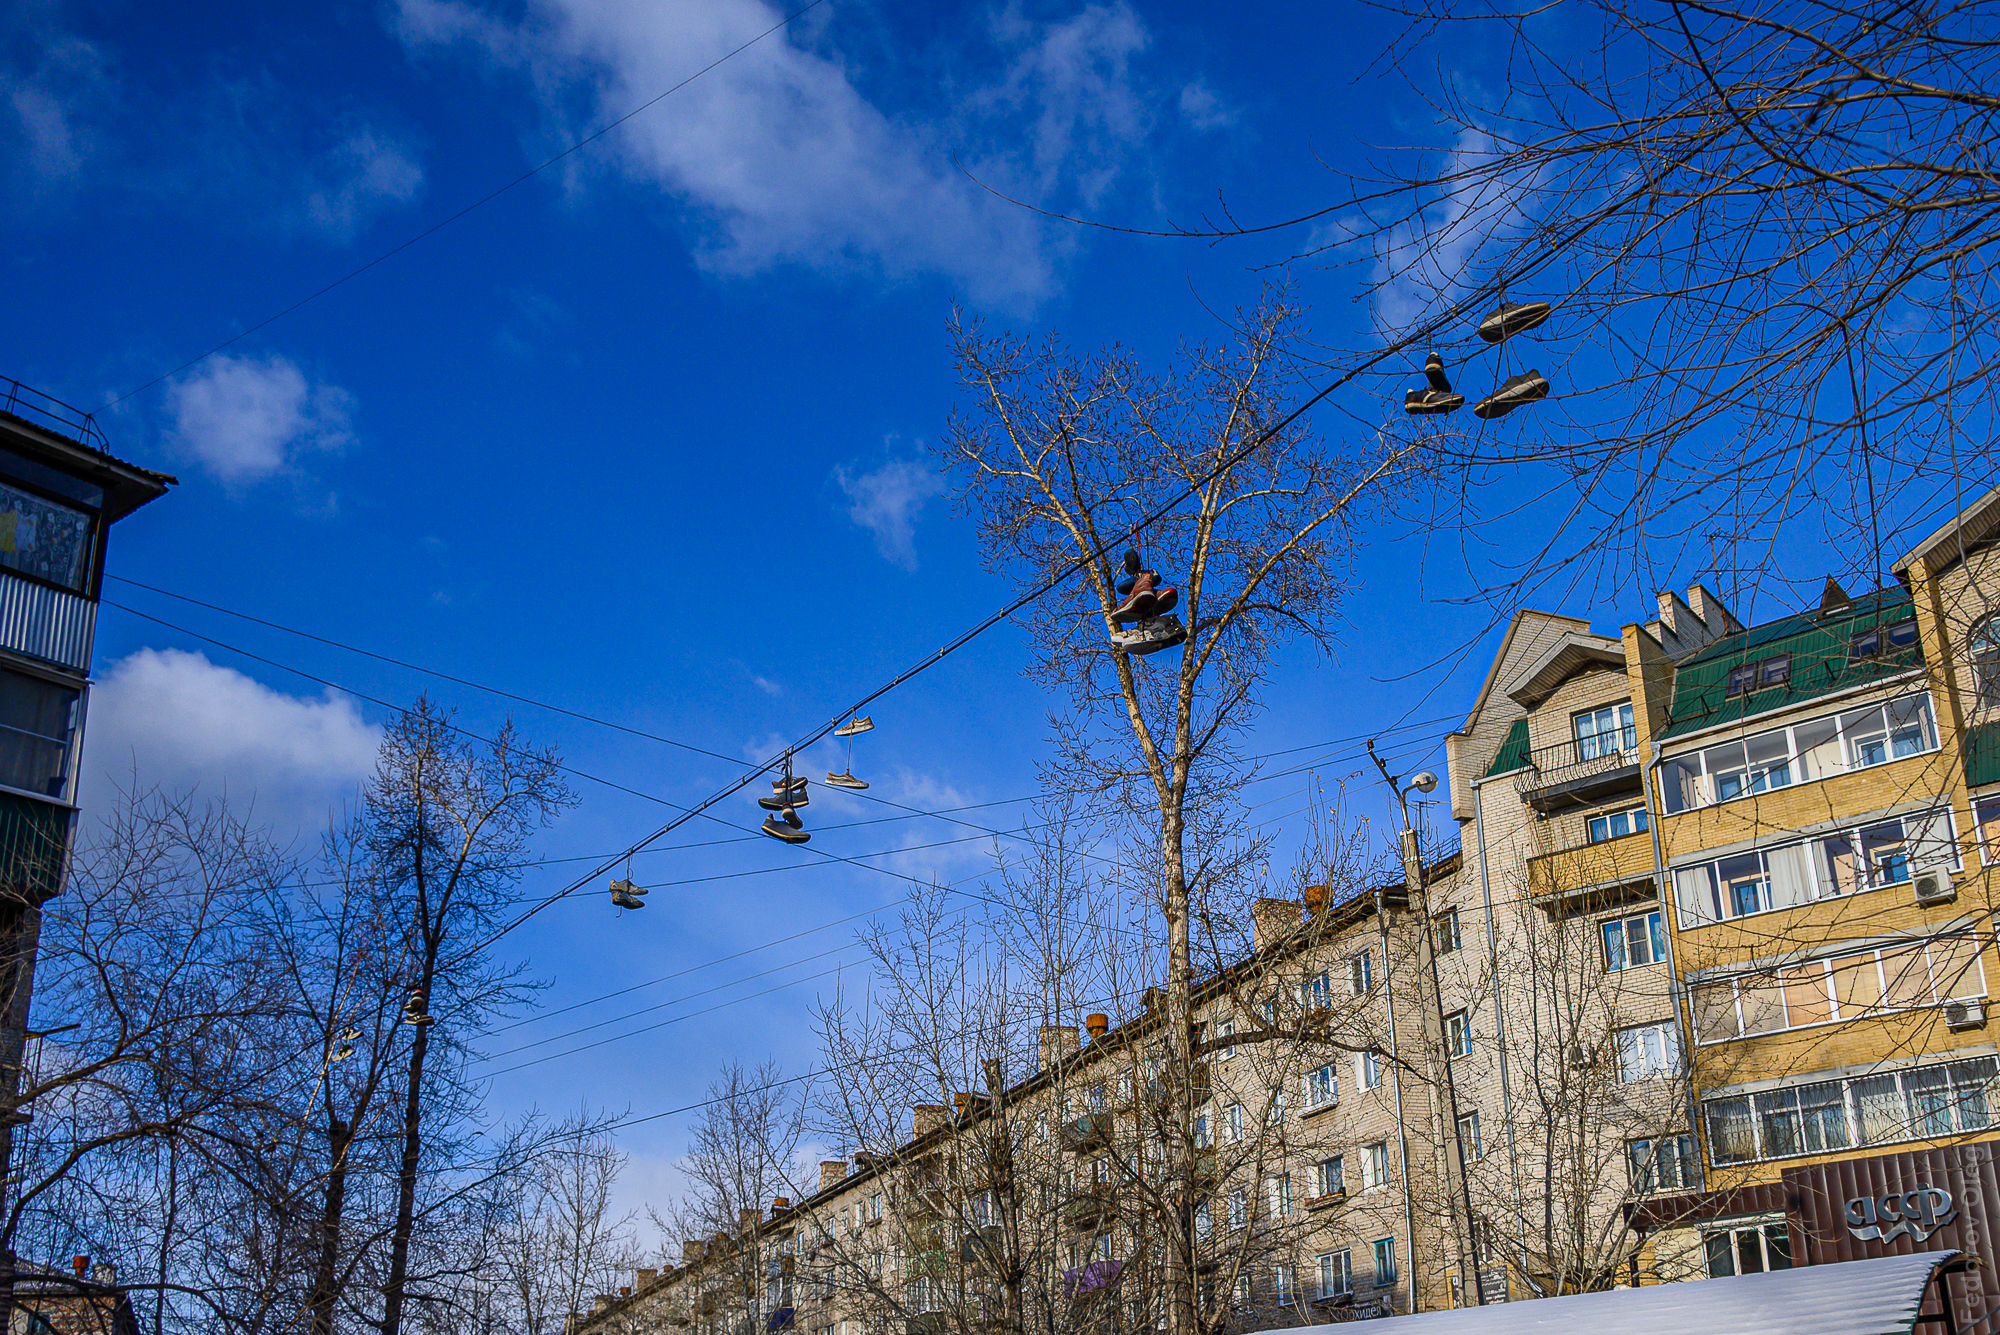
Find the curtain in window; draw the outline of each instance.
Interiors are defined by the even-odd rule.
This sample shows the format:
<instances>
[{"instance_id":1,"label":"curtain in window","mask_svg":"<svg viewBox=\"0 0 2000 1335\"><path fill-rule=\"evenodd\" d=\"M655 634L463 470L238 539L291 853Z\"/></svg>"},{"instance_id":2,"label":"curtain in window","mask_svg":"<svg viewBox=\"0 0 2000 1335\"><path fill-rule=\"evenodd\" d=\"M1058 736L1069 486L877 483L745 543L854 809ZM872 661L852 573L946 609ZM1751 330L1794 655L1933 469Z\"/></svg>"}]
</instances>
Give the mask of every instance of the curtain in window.
<instances>
[{"instance_id":1,"label":"curtain in window","mask_svg":"<svg viewBox=\"0 0 2000 1335\"><path fill-rule=\"evenodd\" d=\"M1711 1101L1705 1107L1711 1141L1711 1152L1716 1162L1723 1163L1743 1162L1756 1158L1756 1139L1751 1117L1750 1102L1746 1097Z\"/></svg>"},{"instance_id":2,"label":"curtain in window","mask_svg":"<svg viewBox=\"0 0 2000 1335\"><path fill-rule=\"evenodd\" d=\"M1819 897L1819 889L1812 865L1810 844L1800 843L1768 850L1764 856L1769 877L1771 905L1777 909L1805 903Z\"/></svg>"}]
</instances>

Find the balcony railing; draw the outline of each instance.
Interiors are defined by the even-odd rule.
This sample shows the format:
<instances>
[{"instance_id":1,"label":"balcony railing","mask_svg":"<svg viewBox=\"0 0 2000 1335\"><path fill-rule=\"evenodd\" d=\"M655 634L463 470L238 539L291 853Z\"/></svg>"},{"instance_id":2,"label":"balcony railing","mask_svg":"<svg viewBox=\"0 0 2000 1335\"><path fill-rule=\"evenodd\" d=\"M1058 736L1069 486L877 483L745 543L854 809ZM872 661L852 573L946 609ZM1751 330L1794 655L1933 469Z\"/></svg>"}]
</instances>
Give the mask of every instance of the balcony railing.
<instances>
[{"instance_id":1,"label":"balcony railing","mask_svg":"<svg viewBox=\"0 0 2000 1335\"><path fill-rule=\"evenodd\" d=\"M0 569L0 647L67 667L81 673L88 673L94 631L95 603L74 593L32 582Z\"/></svg>"},{"instance_id":2,"label":"balcony railing","mask_svg":"<svg viewBox=\"0 0 2000 1335\"><path fill-rule=\"evenodd\" d=\"M1575 740L1530 751L1528 766L1515 778L1516 790L1533 801L1545 796L1557 794L1581 798L1627 786L1636 787L1640 757L1633 728L1579 740Z\"/></svg>"},{"instance_id":3,"label":"balcony railing","mask_svg":"<svg viewBox=\"0 0 2000 1335\"><path fill-rule=\"evenodd\" d=\"M0 409L108 453L108 443L92 414L9 377L0 377Z\"/></svg>"}]
</instances>

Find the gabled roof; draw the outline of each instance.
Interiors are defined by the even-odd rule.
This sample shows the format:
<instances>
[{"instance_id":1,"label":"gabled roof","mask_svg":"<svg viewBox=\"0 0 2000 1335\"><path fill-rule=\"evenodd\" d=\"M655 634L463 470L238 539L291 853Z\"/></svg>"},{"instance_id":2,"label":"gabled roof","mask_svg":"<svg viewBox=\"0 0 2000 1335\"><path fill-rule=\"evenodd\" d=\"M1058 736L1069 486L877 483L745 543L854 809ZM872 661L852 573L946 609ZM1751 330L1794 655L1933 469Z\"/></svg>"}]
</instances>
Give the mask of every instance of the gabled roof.
<instances>
[{"instance_id":1,"label":"gabled roof","mask_svg":"<svg viewBox=\"0 0 2000 1335\"><path fill-rule=\"evenodd\" d=\"M1921 647L1856 659L1849 650L1853 636L1869 628L1897 624L1914 616L1911 593L1898 587L1857 597L1840 613L1803 612L1723 638L1681 664L1675 674L1673 698L1663 739L1767 713L1905 672L1922 664ZM1791 657L1788 679L1780 686L1727 696L1728 675L1737 667L1761 662L1784 655Z\"/></svg>"},{"instance_id":2,"label":"gabled roof","mask_svg":"<svg viewBox=\"0 0 2000 1335\"><path fill-rule=\"evenodd\" d=\"M1892 567L1894 575L1907 586L1909 582L1909 568L1923 558L1934 576L2000 535L2000 486L1987 492L1926 537Z\"/></svg>"},{"instance_id":3,"label":"gabled roof","mask_svg":"<svg viewBox=\"0 0 2000 1335\"><path fill-rule=\"evenodd\" d=\"M1625 665L1622 640L1583 632L1567 631L1551 644L1506 690L1507 696L1525 709L1533 710L1565 681L1578 672L1608 667L1622 671Z\"/></svg>"},{"instance_id":4,"label":"gabled roof","mask_svg":"<svg viewBox=\"0 0 2000 1335\"><path fill-rule=\"evenodd\" d=\"M1470 734L1478 724L1482 712L1495 688L1503 668L1508 663L1515 640L1526 621L1534 619L1567 624L1588 635L1591 623L1584 619L1526 608L1516 610L1510 621L1471 709L1459 730L1460 734Z\"/></svg>"}]
</instances>

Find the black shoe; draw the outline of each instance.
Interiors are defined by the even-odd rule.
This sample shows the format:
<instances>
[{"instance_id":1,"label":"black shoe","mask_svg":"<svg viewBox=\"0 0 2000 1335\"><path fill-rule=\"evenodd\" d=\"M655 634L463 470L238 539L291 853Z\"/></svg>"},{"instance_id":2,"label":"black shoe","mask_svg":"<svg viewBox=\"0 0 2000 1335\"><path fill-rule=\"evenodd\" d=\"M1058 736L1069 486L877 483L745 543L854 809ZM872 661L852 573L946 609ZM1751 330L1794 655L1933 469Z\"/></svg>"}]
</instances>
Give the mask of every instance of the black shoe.
<instances>
[{"instance_id":1,"label":"black shoe","mask_svg":"<svg viewBox=\"0 0 2000 1335\"><path fill-rule=\"evenodd\" d=\"M802 829L803 825L802 819L797 815L796 811L787 807L781 814L783 822L795 830Z\"/></svg>"},{"instance_id":2,"label":"black shoe","mask_svg":"<svg viewBox=\"0 0 2000 1335\"><path fill-rule=\"evenodd\" d=\"M1502 301L1493 313L1483 319L1478 328L1479 337L1490 343L1497 343L1513 335L1531 330L1546 321L1552 310L1551 304L1543 301L1520 303Z\"/></svg>"},{"instance_id":3,"label":"black shoe","mask_svg":"<svg viewBox=\"0 0 2000 1335\"><path fill-rule=\"evenodd\" d=\"M782 793L768 797L760 797L756 800L760 808L770 811L779 811L809 805L809 798L802 785L786 793Z\"/></svg>"},{"instance_id":4,"label":"black shoe","mask_svg":"<svg viewBox=\"0 0 2000 1335\"><path fill-rule=\"evenodd\" d=\"M1434 390L1411 390L1406 393L1404 411L1411 415L1436 415L1452 412L1464 404L1463 395L1453 392L1442 392Z\"/></svg>"},{"instance_id":5,"label":"black shoe","mask_svg":"<svg viewBox=\"0 0 2000 1335\"><path fill-rule=\"evenodd\" d=\"M807 780L803 775L788 779L781 777L772 779L773 792L781 794L789 789L803 791L807 785Z\"/></svg>"},{"instance_id":6,"label":"black shoe","mask_svg":"<svg viewBox=\"0 0 2000 1335\"><path fill-rule=\"evenodd\" d=\"M791 844L802 844L809 841L810 835L802 830L786 825L774 816L767 817L760 828L765 834Z\"/></svg>"},{"instance_id":7,"label":"black shoe","mask_svg":"<svg viewBox=\"0 0 2000 1335\"><path fill-rule=\"evenodd\" d=\"M1426 357L1425 372L1430 389L1443 394L1452 394L1452 388L1445 372L1440 354L1433 352Z\"/></svg>"},{"instance_id":8,"label":"black shoe","mask_svg":"<svg viewBox=\"0 0 2000 1335\"><path fill-rule=\"evenodd\" d=\"M1549 383L1537 370L1531 370L1510 378L1498 389L1475 405L1473 412L1482 419L1498 418L1517 408L1546 397L1549 392Z\"/></svg>"}]
</instances>

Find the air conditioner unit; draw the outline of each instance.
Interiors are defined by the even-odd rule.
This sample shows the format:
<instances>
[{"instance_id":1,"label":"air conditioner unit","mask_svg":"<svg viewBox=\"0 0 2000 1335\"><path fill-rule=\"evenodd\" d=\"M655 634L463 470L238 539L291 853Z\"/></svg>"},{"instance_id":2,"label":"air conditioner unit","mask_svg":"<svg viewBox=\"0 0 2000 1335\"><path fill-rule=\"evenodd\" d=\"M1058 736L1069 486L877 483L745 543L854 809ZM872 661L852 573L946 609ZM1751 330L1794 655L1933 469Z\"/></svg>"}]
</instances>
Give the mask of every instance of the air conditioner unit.
<instances>
[{"instance_id":1,"label":"air conditioner unit","mask_svg":"<svg viewBox=\"0 0 2000 1335\"><path fill-rule=\"evenodd\" d=\"M1948 1029L1958 1031L1985 1027L1986 1019L1983 1002L1973 1000L1952 1000L1944 1003L1942 1010Z\"/></svg>"},{"instance_id":2,"label":"air conditioner unit","mask_svg":"<svg viewBox=\"0 0 2000 1335\"><path fill-rule=\"evenodd\" d=\"M1918 872L1914 879L1915 901L1920 904L1933 904L1950 902L1956 898L1956 891L1948 870L1940 868Z\"/></svg>"}]
</instances>

